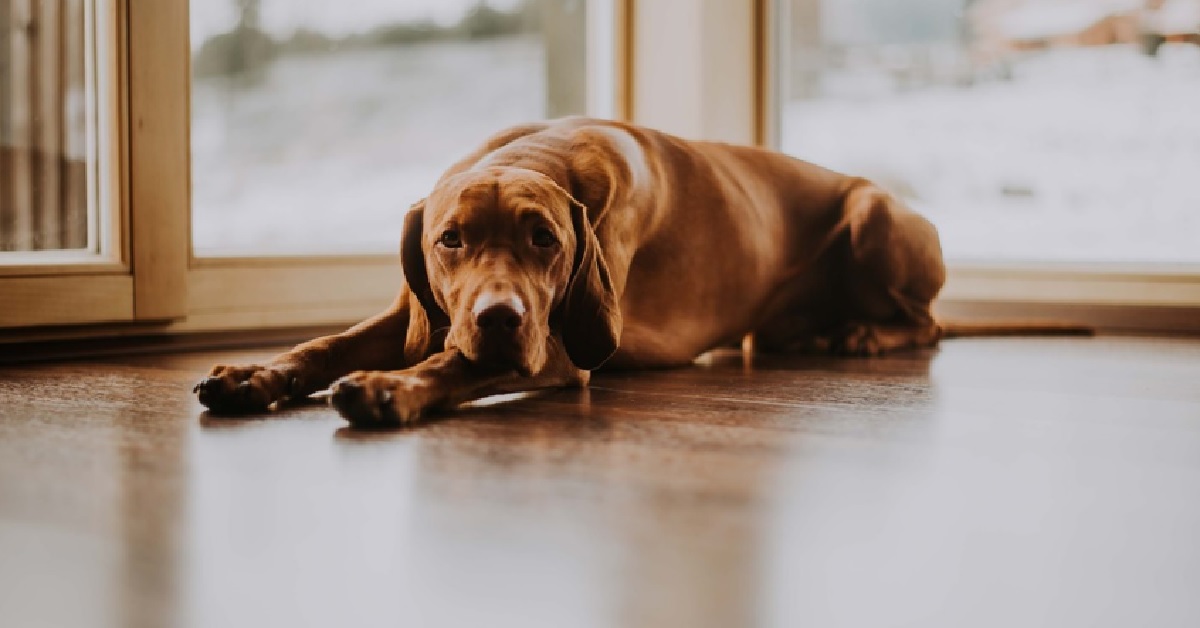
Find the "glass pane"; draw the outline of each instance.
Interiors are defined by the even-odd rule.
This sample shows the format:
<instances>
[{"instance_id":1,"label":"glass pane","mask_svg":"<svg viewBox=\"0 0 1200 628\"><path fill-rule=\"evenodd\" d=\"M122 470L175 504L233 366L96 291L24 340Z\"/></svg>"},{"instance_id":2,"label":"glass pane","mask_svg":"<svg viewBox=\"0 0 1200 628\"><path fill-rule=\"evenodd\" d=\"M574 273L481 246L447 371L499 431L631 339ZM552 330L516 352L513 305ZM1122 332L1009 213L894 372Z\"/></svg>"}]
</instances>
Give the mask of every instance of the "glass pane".
<instances>
[{"instance_id":1,"label":"glass pane","mask_svg":"<svg viewBox=\"0 0 1200 628\"><path fill-rule=\"evenodd\" d=\"M0 0L0 252L89 249L95 239L89 237L89 150L89 112L92 96L88 87L85 0Z\"/></svg>"},{"instance_id":2,"label":"glass pane","mask_svg":"<svg viewBox=\"0 0 1200 628\"><path fill-rule=\"evenodd\" d=\"M846 172L870 177L901 195L938 225L948 258L960 260L1200 263L1200 100L1200 0L780 0L788 3L790 39L781 142L784 151Z\"/></svg>"},{"instance_id":3,"label":"glass pane","mask_svg":"<svg viewBox=\"0 0 1200 628\"><path fill-rule=\"evenodd\" d=\"M193 246L199 256L311 253L391 253L397 250L404 211L429 191L440 172L493 133L509 125L585 110L585 8L583 0L470 1L466 0L360 0L298 2L294 0L209 0L191 2L193 61L192 153L193 167Z\"/></svg>"}]
</instances>

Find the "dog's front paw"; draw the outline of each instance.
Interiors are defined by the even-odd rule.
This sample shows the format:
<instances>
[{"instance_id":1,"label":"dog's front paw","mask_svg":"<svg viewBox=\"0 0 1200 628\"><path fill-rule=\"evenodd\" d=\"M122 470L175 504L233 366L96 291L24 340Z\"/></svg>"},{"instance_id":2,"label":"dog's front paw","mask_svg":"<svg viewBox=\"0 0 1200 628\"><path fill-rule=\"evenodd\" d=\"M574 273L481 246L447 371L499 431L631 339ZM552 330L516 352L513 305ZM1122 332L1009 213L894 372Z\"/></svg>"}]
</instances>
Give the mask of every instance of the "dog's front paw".
<instances>
[{"instance_id":1,"label":"dog's front paw","mask_svg":"<svg viewBox=\"0 0 1200 628\"><path fill-rule=\"evenodd\" d=\"M237 414L266 411L272 403L297 395L302 387L299 370L288 366L267 366L257 365L231 366L217 365L211 370L209 375L198 383L193 389L202 404L214 412L224 414Z\"/></svg>"},{"instance_id":2,"label":"dog's front paw","mask_svg":"<svg viewBox=\"0 0 1200 628\"><path fill-rule=\"evenodd\" d=\"M422 414L440 401L440 396L434 383L430 378L402 373L357 372L340 379L331 386L330 404L350 423L357 426L386 425L396 425L414 422L420 418Z\"/></svg>"}]
</instances>

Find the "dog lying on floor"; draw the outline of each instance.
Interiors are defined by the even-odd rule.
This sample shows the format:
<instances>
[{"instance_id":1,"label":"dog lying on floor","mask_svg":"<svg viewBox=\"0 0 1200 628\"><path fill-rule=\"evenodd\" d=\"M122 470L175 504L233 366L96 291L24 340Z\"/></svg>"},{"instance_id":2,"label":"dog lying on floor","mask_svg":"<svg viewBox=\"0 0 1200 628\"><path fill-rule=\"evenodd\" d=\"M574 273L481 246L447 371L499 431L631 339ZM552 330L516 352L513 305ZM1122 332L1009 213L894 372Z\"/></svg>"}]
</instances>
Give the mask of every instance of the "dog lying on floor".
<instances>
[{"instance_id":1,"label":"dog lying on floor","mask_svg":"<svg viewBox=\"0 0 1200 628\"><path fill-rule=\"evenodd\" d=\"M948 331L931 315L931 305L945 281L945 269L937 232L929 222L871 183L761 148L686 140L635 125L587 118L570 118L504 130L448 170L407 216L400 250L405 283L390 309L344 332L306 342L262 365L218 366L195 389L204 405L218 413L254 412L331 387L331 404L354 425L412 422L425 412L494 394L586 384L596 368L660 368L686 365L709 349L736 344L753 333L755 350L769 352L815 351L862 357L936 344Z\"/></svg>"}]
</instances>

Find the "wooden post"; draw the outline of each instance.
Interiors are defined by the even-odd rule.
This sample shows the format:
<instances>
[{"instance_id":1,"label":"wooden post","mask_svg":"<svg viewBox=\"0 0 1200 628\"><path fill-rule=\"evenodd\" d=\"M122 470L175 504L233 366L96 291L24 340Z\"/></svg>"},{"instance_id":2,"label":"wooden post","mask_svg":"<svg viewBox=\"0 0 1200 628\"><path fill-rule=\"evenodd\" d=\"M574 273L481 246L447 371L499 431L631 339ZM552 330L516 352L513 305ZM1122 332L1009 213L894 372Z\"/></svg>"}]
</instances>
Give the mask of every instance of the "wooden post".
<instances>
[{"instance_id":1,"label":"wooden post","mask_svg":"<svg viewBox=\"0 0 1200 628\"><path fill-rule=\"evenodd\" d=\"M633 121L692 139L705 139L747 144L754 144L762 126L758 89L760 65L756 48L756 3L721 0L651 0L634 3L634 27L632 51L634 63L632 110Z\"/></svg>"},{"instance_id":2,"label":"wooden post","mask_svg":"<svg viewBox=\"0 0 1200 628\"><path fill-rule=\"evenodd\" d=\"M189 17L187 0L155 0L129 3L128 35L129 55L129 140L131 250L134 275L134 313L138 320L164 320L183 317L187 312L187 286L185 281L190 251L190 155L188 149L190 81Z\"/></svg>"}]
</instances>

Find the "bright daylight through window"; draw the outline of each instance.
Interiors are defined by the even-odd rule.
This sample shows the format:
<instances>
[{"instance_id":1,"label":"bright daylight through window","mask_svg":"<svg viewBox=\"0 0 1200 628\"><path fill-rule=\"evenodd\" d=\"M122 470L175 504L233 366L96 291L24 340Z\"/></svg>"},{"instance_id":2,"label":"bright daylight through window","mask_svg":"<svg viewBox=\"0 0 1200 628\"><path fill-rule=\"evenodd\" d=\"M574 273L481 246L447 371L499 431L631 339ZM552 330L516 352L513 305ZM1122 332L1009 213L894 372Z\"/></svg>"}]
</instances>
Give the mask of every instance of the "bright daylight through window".
<instances>
[{"instance_id":1,"label":"bright daylight through window","mask_svg":"<svg viewBox=\"0 0 1200 628\"><path fill-rule=\"evenodd\" d=\"M509 125L585 111L586 5L582 0L348 0L337 2L297 2L290 0L206 0L191 2L192 88L193 245L197 255L231 255L392 253L397 249L405 209L429 191L440 172L491 134Z\"/></svg>"},{"instance_id":2,"label":"bright daylight through window","mask_svg":"<svg viewBox=\"0 0 1200 628\"><path fill-rule=\"evenodd\" d=\"M1200 0L783 0L788 15L781 148L791 154L850 173L867 176L895 191L938 224L948 259L962 261L1200 263L1200 40Z\"/></svg>"}]
</instances>

